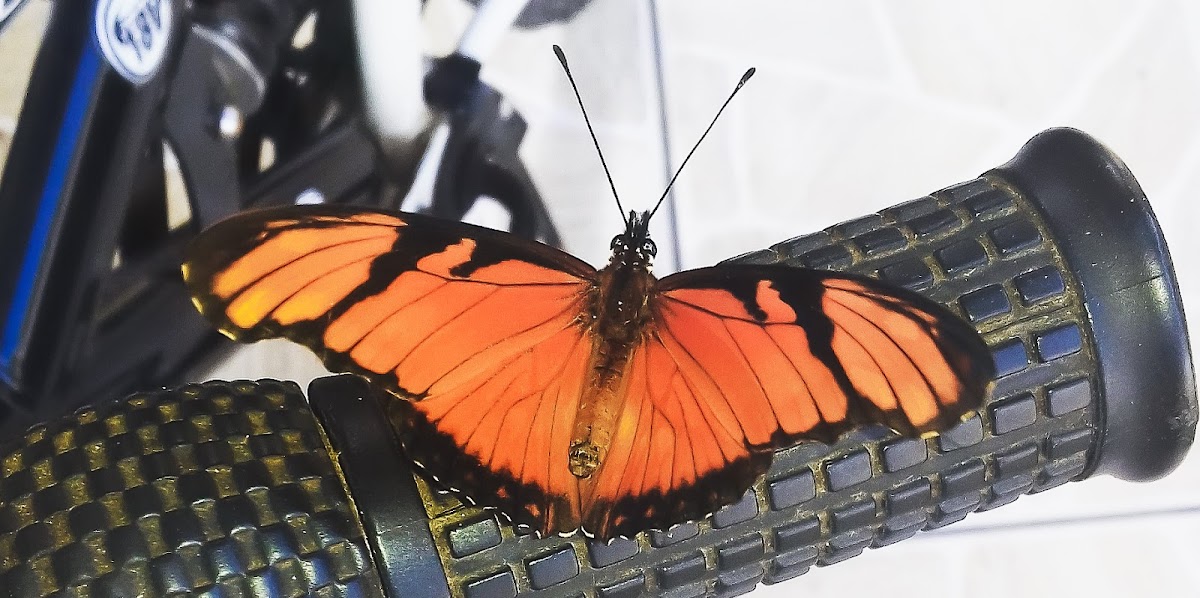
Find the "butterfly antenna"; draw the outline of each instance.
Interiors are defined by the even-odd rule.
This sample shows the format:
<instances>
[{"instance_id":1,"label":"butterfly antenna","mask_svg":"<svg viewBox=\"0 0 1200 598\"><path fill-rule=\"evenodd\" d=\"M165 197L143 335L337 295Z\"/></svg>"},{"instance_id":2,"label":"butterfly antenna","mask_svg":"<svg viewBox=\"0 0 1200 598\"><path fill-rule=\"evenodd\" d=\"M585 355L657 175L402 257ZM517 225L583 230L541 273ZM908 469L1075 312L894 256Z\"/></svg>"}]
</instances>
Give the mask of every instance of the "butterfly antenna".
<instances>
[{"instance_id":1,"label":"butterfly antenna","mask_svg":"<svg viewBox=\"0 0 1200 598\"><path fill-rule=\"evenodd\" d=\"M610 172L583 103L577 86L569 67L563 50L557 45L553 45L553 50L559 61L572 87L598 155L621 215L622 221L628 226L626 214L621 203Z\"/></svg>"},{"instance_id":2,"label":"butterfly antenna","mask_svg":"<svg viewBox=\"0 0 1200 598\"><path fill-rule=\"evenodd\" d=\"M650 213L650 218L654 215L662 204L682 170L706 136L711 130L723 111L737 93L755 73L756 68L749 68L743 75L733 90L717 112L713 119L684 159L668 183L661 196L654 208Z\"/></svg>"}]
</instances>

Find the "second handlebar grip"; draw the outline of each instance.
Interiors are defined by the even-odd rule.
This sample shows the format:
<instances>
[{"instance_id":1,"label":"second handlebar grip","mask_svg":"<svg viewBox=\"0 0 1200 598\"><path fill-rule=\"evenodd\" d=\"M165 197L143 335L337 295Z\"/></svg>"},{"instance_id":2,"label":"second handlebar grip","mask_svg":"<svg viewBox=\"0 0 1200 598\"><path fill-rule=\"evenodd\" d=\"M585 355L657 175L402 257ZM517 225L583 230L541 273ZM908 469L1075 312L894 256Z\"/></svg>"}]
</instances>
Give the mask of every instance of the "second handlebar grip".
<instances>
[{"instance_id":1,"label":"second handlebar grip","mask_svg":"<svg viewBox=\"0 0 1200 598\"><path fill-rule=\"evenodd\" d=\"M463 507L420 482L434 540L454 595L504 596L550 589L559 596L594 589L604 596L702 592L726 595L801 575L813 565L827 565L965 518L972 511L996 508L1030 492L1038 492L1103 471L1130 480L1149 480L1169 472L1182 459L1196 431L1196 397L1189 346L1166 247L1139 185L1119 159L1081 131L1056 128L1033 138L1010 163L966 183L736 259L744 263L778 263L872 274L940 301L975 325L989 345L999 374L995 389L978 415L932 440L901 438L879 428L859 430L832 446L804 444L777 452L770 472L739 501L704 520L605 544L578 537L537 539L516 534L485 511Z\"/></svg>"}]
</instances>

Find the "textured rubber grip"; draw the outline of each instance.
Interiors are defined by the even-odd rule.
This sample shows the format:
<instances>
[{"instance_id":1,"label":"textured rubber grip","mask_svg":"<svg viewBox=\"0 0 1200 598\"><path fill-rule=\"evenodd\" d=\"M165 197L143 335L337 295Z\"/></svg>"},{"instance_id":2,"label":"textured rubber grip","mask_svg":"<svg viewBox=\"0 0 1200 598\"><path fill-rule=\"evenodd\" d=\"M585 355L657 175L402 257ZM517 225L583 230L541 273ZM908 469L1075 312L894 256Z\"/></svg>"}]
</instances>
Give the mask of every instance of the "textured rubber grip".
<instances>
[{"instance_id":1,"label":"textured rubber grip","mask_svg":"<svg viewBox=\"0 0 1200 598\"><path fill-rule=\"evenodd\" d=\"M736 595L910 536L1099 471L1134 480L1152 479L1173 469L1190 445L1196 426L1195 383L1177 290L1161 236L1136 182L1117 158L1080 132L1054 129L1033 139L1011 163L969 182L738 259L749 262L793 264L874 274L929 295L975 323L992 350L999 374L995 392L980 413L937 439L903 439L878 428L860 430L831 446L804 444L778 452L770 472L739 501L705 520L602 544L578 536L539 538L517 533L486 510L465 506L412 473L383 414L385 397L354 376L315 380L306 406L294 386L280 383L214 383L137 396L39 426L0 451L0 595L113 594L371 595L492 598L539 594L549 596Z\"/></svg>"},{"instance_id":2,"label":"textured rubber grip","mask_svg":"<svg viewBox=\"0 0 1200 598\"><path fill-rule=\"evenodd\" d=\"M482 510L462 507L421 483L433 536L454 596L497 598L538 591L557 596L581 594L604 596L739 594L762 582L775 583L913 535L959 521L974 511L996 508L1030 492L1042 491L1100 470L1133 480L1151 479L1172 470L1189 447L1197 425L1194 378L1178 293L1162 237L1137 183L1119 159L1079 131L1058 128L1035 137L1011 163L971 181L734 260L752 263L782 263L871 274L929 295L974 323L992 350L999 374L995 390L980 414L939 437L926 440L898 438L882 429L864 429L831 446L804 444L777 453L771 471L743 499L703 521L604 544L577 537L536 539L519 535ZM1093 213L1108 221L1097 229Z\"/></svg>"},{"instance_id":3,"label":"textured rubber grip","mask_svg":"<svg viewBox=\"0 0 1200 598\"><path fill-rule=\"evenodd\" d=\"M143 394L82 409L71 416L36 426L0 450L0 596L321 596L384 597L363 531L328 451L325 437L295 383L265 382L214 382Z\"/></svg>"}]
</instances>

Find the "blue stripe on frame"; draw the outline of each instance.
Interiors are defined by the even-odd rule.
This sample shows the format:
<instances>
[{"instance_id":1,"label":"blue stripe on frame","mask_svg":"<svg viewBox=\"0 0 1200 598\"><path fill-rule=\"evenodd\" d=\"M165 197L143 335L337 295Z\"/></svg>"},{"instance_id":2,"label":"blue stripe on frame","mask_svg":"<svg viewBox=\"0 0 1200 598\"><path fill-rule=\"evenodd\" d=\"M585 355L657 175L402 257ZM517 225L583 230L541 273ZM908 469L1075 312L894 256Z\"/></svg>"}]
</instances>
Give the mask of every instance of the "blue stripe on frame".
<instances>
[{"instance_id":1,"label":"blue stripe on frame","mask_svg":"<svg viewBox=\"0 0 1200 598\"><path fill-rule=\"evenodd\" d=\"M84 45L81 57L75 73L65 113L60 126L46 180L39 202L34 223L16 283L12 302L4 321L3 331L0 335L0 378L11 384L12 378L10 369L14 356L23 334L29 310L37 286L37 276L50 244L50 234L59 209L68 176L91 101L92 89L104 65L93 41L89 39Z\"/></svg>"}]
</instances>

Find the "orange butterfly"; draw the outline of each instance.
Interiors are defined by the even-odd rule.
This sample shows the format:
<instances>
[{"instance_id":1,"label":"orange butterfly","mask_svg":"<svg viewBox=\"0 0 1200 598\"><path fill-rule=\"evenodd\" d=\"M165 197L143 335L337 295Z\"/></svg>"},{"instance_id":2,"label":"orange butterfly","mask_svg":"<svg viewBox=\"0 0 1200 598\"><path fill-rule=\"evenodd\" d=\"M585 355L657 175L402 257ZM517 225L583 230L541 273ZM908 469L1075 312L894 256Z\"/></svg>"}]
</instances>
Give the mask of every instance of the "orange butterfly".
<instances>
[{"instance_id":1,"label":"orange butterfly","mask_svg":"<svg viewBox=\"0 0 1200 598\"><path fill-rule=\"evenodd\" d=\"M405 446L411 457L442 482L544 534L575 532L609 538L696 519L738 499L769 466L773 450L805 439L829 442L854 425L879 423L905 435L926 435L945 429L979 407L994 371L989 353L975 330L936 302L868 277L774 265L722 265L677 273L657 281L649 269L656 250L646 229L652 212L630 212L607 267L599 270L559 250L502 232L425 216L338 206L292 206L237 215L207 230L190 246L182 272L200 310L226 334L243 342L281 335L312 348L330 369L358 374L397 395Z\"/></svg>"}]
</instances>

